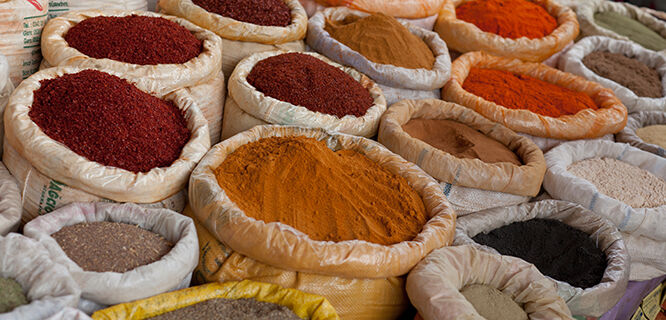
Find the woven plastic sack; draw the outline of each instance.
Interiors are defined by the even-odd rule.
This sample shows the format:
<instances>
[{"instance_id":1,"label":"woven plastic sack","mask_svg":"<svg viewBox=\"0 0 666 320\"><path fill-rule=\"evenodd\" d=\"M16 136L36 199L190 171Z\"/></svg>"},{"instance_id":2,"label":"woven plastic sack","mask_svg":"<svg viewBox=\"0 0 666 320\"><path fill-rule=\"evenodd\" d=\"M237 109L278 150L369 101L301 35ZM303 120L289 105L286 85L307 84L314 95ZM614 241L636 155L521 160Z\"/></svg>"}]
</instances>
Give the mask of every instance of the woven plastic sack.
<instances>
[{"instance_id":1,"label":"woven plastic sack","mask_svg":"<svg viewBox=\"0 0 666 320\"><path fill-rule=\"evenodd\" d=\"M437 15L442 5L446 0L317 0L315 1L329 7L344 6L348 7L352 9L372 13L382 13L390 16L413 19L424 18Z\"/></svg>"},{"instance_id":2,"label":"woven plastic sack","mask_svg":"<svg viewBox=\"0 0 666 320\"><path fill-rule=\"evenodd\" d=\"M67 268L82 290L82 298L98 304L117 304L145 298L172 290L188 287L192 272L197 264L199 251L195 228L191 219L168 209L145 209L132 204L88 203L74 203L46 215L34 219L24 227L24 234L39 241L48 251L54 262ZM66 226L87 222L97 222L108 221L128 223L159 234L175 245L168 253L158 261L138 267L124 273L110 272L91 272L85 271L69 258L51 235Z\"/></svg>"},{"instance_id":3,"label":"woven plastic sack","mask_svg":"<svg viewBox=\"0 0 666 320\"><path fill-rule=\"evenodd\" d=\"M662 147L658 145L645 142L636 134L636 130L647 126L658 125L666 125L666 111L661 112L656 111L647 112L640 112L631 114L628 118L626 127L616 135L616 140L619 142L627 143L642 150L653 153L662 157L666 157L666 150Z\"/></svg>"},{"instance_id":4,"label":"woven plastic sack","mask_svg":"<svg viewBox=\"0 0 666 320\"><path fill-rule=\"evenodd\" d=\"M666 242L654 240L643 236L636 236L626 233L622 233L623 240L631 257L630 281L643 281L662 276L666 273L666 257L663 252L666 252Z\"/></svg>"},{"instance_id":5,"label":"woven plastic sack","mask_svg":"<svg viewBox=\"0 0 666 320\"><path fill-rule=\"evenodd\" d=\"M311 48L338 63L352 67L371 78L382 87L388 105L407 98L417 99L422 98L440 98L439 91L450 77L450 70L451 64L447 46L436 33L428 31L405 22L403 24L410 32L424 41L429 47L436 59L432 69L412 69L395 66L388 64L380 64L371 61L358 52L354 51L331 36L324 28L327 20L337 21L349 16L367 17L369 14L348 9L344 8L330 8L316 14L309 20L308 26L307 43ZM390 90L384 90L384 86Z\"/></svg>"},{"instance_id":6,"label":"woven plastic sack","mask_svg":"<svg viewBox=\"0 0 666 320\"><path fill-rule=\"evenodd\" d=\"M528 138L541 149L544 153L557 146L561 144L570 141L568 140L550 138L538 137L523 133L518 133L518 135ZM614 134L608 134L598 138L586 139L580 139L583 140L592 141L601 140L614 141Z\"/></svg>"},{"instance_id":7,"label":"woven plastic sack","mask_svg":"<svg viewBox=\"0 0 666 320\"><path fill-rule=\"evenodd\" d=\"M446 0L441 9L434 29L442 38L450 48L459 52L484 51L491 54L535 62L541 62L563 49L576 38L579 32L579 27L576 15L572 10L551 0L529 0L545 8L547 12L558 20L558 27L550 34L542 38L530 39L523 37L517 39L505 38L496 34L483 31L473 24L456 18L456 7L470 0Z\"/></svg>"},{"instance_id":8,"label":"woven plastic sack","mask_svg":"<svg viewBox=\"0 0 666 320\"><path fill-rule=\"evenodd\" d=\"M562 201L552 200L546 200L537 202L522 204L517 206L489 209L457 219L455 245L473 245L478 248L495 254L499 254L495 249L474 242L471 238L481 233L486 233L514 222L536 219L551 219L558 220L572 227L589 234L592 239L605 254L607 261L607 267L600 283L592 287L584 289L573 286L567 283L550 278L557 286L558 293L566 302L573 315L581 315L599 317L615 305L623 295L629 279L630 259L620 233L611 222L579 205Z\"/></svg>"},{"instance_id":9,"label":"woven plastic sack","mask_svg":"<svg viewBox=\"0 0 666 320\"><path fill-rule=\"evenodd\" d=\"M0 236L0 277L15 279L23 289L29 303L18 307L7 313L0 313L0 320L42 320L56 313L66 307L75 307L82 292L65 268L52 262L47 251L36 241L15 233L11 233L5 237Z\"/></svg>"},{"instance_id":10,"label":"woven plastic sack","mask_svg":"<svg viewBox=\"0 0 666 320\"><path fill-rule=\"evenodd\" d=\"M186 187L190 172L203 156L210 146L207 122L188 93L181 89L160 98L171 100L183 111L191 134L190 141L184 146L180 157L169 167L152 169L146 173L134 173L123 169L101 165L75 153L65 146L45 135L31 119L28 114L33 101L33 91L39 88L41 80L81 71L81 67L58 67L42 70L23 82L12 95L5 113L5 126L4 161L11 174L16 177L23 192L24 212L24 222L67 203L75 201L96 201L100 199L106 199L118 202L134 202L161 206L158 202L172 203L173 198ZM100 70L124 79L125 76L113 70ZM148 91L133 79L127 79L142 90ZM63 184L70 188L63 189Z\"/></svg>"},{"instance_id":11,"label":"woven plastic sack","mask_svg":"<svg viewBox=\"0 0 666 320\"><path fill-rule=\"evenodd\" d=\"M21 195L16 179L11 175L2 162L0 162L0 236L3 236L10 232L17 230L21 217L22 208Z\"/></svg>"},{"instance_id":12,"label":"woven plastic sack","mask_svg":"<svg viewBox=\"0 0 666 320\"><path fill-rule=\"evenodd\" d=\"M542 64L523 62L519 60L492 56L483 52L466 53L452 63L452 74L451 79L445 86L442 92L443 100L455 102L474 110L490 120L500 123L517 132L541 137L570 140L601 137L607 134L619 132L626 124L627 110L611 91L596 83L588 81L580 77L551 68ZM580 111L574 115L568 115L557 118L548 117L523 109L509 109L486 100L464 90L462 86L472 67L496 69L529 76L589 95L599 108L598 110L586 109Z\"/></svg>"},{"instance_id":13,"label":"woven plastic sack","mask_svg":"<svg viewBox=\"0 0 666 320\"><path fill-rule=\"evenodd\" d=\"M215 144L219 141L226 88L224 84L224 79L220 72L222 57L222 41L217 35L194 24L184 19L157 13L140 11L104 10L87 10L67 13L55 19L50 20L44 29L42 37L42 53L44 57L43 67L62 66L77 66L82 68L105 69L113 70L145 88L150 92L157 95L165 95L178 89L187 88L190 94L208 121L211 144ZM141 65L108 59L98 59L90 57L69 45L64 37L70 29L85 19L100 16L110 16L121 17L135 15L164 18L176 23L190 31L195 37L203 42L202 51L198 56L182 64Z\"/></svg>"},{"instance_id":14,"label":"woven plastic sack","mask_svg":"<svg viewBox=\"0 0 666 320\"><path fill-rule=\"evenodd\" d=\"M14 89L13 83L9 77L10 73L9 66L7 59L0 53L0 150L2 147L2 142L4 134L4 127L2 118L4 114L4 111L10 96ZM0 156L2 155L2 151L0 151Z\"/></svg>"},{"instance_id":15,"label":"woven plastic sack","mask_svg":"<svg viewBox=\"0 0 666 320\"><path fill-rule=\"evenodd\" d=\"M378 141L392 151L421 167L424 171L441 183L444 193L458 215L464 214L494 207L520 204L539 194L546 166L542 151L528 139L520 136L503 126L486 119L470 109L449 102L434 100L404 100L395 104L383 115L378 136ZM414 118L453 120L464 124L479 131L503 144L517 155L525 165L519 166L508 163L486 163L478 159L467 159L459 158L411 136L401 128Z\"/></svg>"},{"instance_id":16,"label":"woven plastic sack","mask_svg":"<svg viewBox=\"0 0 666 320\"><path fill-rule=\"evenodd\" d=\"M529 318L534 320L573 319L564 301L558 294L556 286L539 272L535 266L515 257L500 256L482 251L470 246L458 246L439 248L430 254L411 271L407 279L407 291L412 302L425 320L469 319L485 320L459 291L468 285L477 284L486 285L499 290L506 294L523 307Z\"/></svg>"},{"instance_id":17,"label":"woven plastic sack","mask_svg":"<svg viewBox=\"0 0 666 320\"><path fill-rule=\"evenodd\" d=\"M368 137L375 136L380 118L386 109L386 101L378 85L361 73L352 68L342 66L317 53L311 52L303 52L342 70L356 80L369 91L370 95L373 99L373 105L367 110L365 115L358 117L351 115L347 115L341 118L333 115L311 111L304 107L281 101L263 94L247 81L247 76L258 62L264 59L286 53L285 51L274 51L257 53L240 62L229 80L228 87L228 98L227 103L233 104L253 117L267 123L285 125L295 125L305 127L321 128L332 131ZM231 111L223 118L223 129L222 140L242 131L249 129L252 125L242 126L240 121L227 115L237 113ZM238 131L228 129L227 124L236 127Z\"/></svg>"},{"instance_id":18,"label":"woven plastic sack","mask_svg":"<svg viewBox=\"0 0 666 320\"><path fill-rule=\"evenodd\" d=\"M0 54L5 55L9 63L9 76L14 86L18 86L21 81L37 71L41 60L40 45L40 37L42 29L46 23L48 18L48 0L4 0L0 2L0 21L2 21L2 28L0 28Z\"/></svg>"},{"instance_id":19,"label":"woven plastic sack","mask_svg":"<svg viewBox=\"0 0 666 320\"><path fill-rule=\"evenodd\" d=\"M144 0L49 0L48 7L49 19L51 19L71 11L104 9L133 10L137 10L144 11L148 10L148 1Z\"/></svg>"},{"instance_id":20,"label":"woven plastic sack","mask_svg":"<svg viewBox=\"0 0 666 320\"><path fill-rule=\"evenodd\" d=\"M433 15L421 18L408 19L397 17L395 18L402 22L408 22L414 26L422 28L430 31L433 30L435 23L437 19L437 13L433 14ZM315 0L299 0L302 5L307 13L308 17L312 17L314 15L319 11L326 9L327 7L319 3Z\"/></svg>"},{"instance_id":21,"label":"woven plastic sack","mask_svg":"<svg viewBox=\"0 0 666 320\"><path fill-rule=\"evenodd\" d=\"M61 310L52 316L44 320L91 320L92 318L82 311L78 309L68 307Z\"/></svg>"},{"instance_id":22,"label":"woven plastic sack","mask_svg":"<svg viewBox=\"0 0 666 320\"><path fill-rule=\"evenodd\" d=\"M636 20L654 31L663 37L666 37L666 22L662 21L636 6L626 3L619 3L610 1L596 0L586 0L577 7L576 11L580 24L581 36L585 37L599 35L621 40L632 41L627 37L616 33L600 26L594 21L594 14L600 12L614 12ZM666 53L666 50L662 50L661 53Z\"/></svg>"},{"instance_id":23,"label":"woven plastic sack","mask_svg":"<svg viewBox=\"0 0 666 320\"><path fill-rule=\"evenodd\" d=\"M225 80L229 78L239 61L252 54L258 52L277 50L304 51L306 46L302 40L305 36L307 28L307 14L298 0L284 0L290 9L292 20L287 27L263 26L242 22L216 14L208 12L195 4L190 0L159 0L158 6L165 13L185 18L197 25L214 32L222 38L222 69L225 76Z\"/></svg>"},{"instance_id":24,"label":"woven plastic sack","mask_svg":"<svg viewBox=\"0 0 666 320\"><path fill-rule=\"evenodd\" d=\"M580 41L565 54L559 62L559 69L574 74L581 76L591 81L599 83L605 87L611 89L627 108L628 112L653 111L666 111L666 97L658 98L642 97L638 96L631 90L612 80L599 76L593 71L589 69L583 64L582 59L589 54L596 51L608 52L627 56L638 60L659 73L662 83L662 92L666 94L666 56L644 48L639 45L629 41L618 40L606 37L597 36L585 37Z\"/></svg>"}]
</instances>

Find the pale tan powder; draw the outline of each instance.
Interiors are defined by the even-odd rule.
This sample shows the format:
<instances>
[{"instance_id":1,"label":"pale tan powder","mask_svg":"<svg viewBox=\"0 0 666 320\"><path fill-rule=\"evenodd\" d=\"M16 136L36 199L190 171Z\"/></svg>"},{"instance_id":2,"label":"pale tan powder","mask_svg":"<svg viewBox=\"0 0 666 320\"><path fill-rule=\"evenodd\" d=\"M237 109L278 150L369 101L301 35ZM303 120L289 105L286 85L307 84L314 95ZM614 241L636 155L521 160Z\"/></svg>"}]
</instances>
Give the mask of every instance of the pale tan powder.
<instances>
[{"instance_id":1,"label":"pale tan powder","mask_svg":"<svg viewBox=\"0 0 666 320\"><path fill-rule=\"evenodd\" d=\"M521 306L516 303L509 295L489 286L484 285L474 284L466 287L461 290L461 294L470 302L481 316L488 320L527 320L528 316Z\"/></svg>"},{"instance_id":2,"label":"pale tan powder","mask_svg":"<svg viewBox=\"0 0 666 320\"><path fill-rule=\"evenodd\" d=\"M651 126L647 126L636 130L636 134L644 141L647 143L654 144L666 149L666 125L653 125Z\"/></svg>"}]
</instances>

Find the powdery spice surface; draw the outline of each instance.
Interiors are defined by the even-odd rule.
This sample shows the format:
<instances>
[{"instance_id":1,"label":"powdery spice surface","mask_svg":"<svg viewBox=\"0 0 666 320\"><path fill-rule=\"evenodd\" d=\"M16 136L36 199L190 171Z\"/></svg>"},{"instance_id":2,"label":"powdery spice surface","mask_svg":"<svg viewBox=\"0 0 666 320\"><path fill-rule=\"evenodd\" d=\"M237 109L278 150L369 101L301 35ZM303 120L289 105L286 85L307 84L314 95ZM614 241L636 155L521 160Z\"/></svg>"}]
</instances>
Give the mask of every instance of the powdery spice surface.
<instances>
[{"instance_id":1,"label":"powdery spice surface","mask_svg":"<svg viewBox=\"0 0 666 320\"><path fill-rule=\"evenodd\" d=\"M304 137L270 137L244 145L228 156L215 172L219 184L234 203L249 217L267 222L281 222L307 234L313 240L328 241L361 240L386 245L412 240L421 230L428 217L421 197L410 187L405 179L390 172L358 152L351 150L331 151L324 142Z\"/></svg>"},{"instance_id":2,"label":"powdery spice surface","mask_svg":"<svg viewBox=\"0 0 666 320\"><path fill-rule=\"evenodd\" d=\"M663 97L661 79L658 73L655 69L649 67L637 59L631 58L624 55L607 52L595 51L584 57L582 61L585 66L600 76L613 81L633 91L637 96L644 97L659 98Z\"/></svg>"},{"instance_id":3,"label":"powdery spice surface","mask_svg":"<svg viewBox=\"0 0 666 320\"><path fill-rule=\"evenodd\" d=\"M657 145L665 149L666 149L666 125L650 125L652 126L647 126L636 130L636 135L641 138L644 142L652 144Z\"/></svg>"},{"instance_id":4,"label":"powdery spice surface","mask_svg":"<svg viewBox=\"0 0 666 320\"><path fill-rule=\"evenodd\" d=\"M474 307L479 314L484 318L488 320L527 320L528 316L521 306L514 301L512 297L495 288L486 285L474 284L465 287L460 292Z\"/></svg>"},{"instance_id":5,"label":"powdery spice surface","mask_svg":"<svg viewBox=\"0 0 666 320\"><path fill-rule=\"evenodd\" d=\"M29 303L25 295L21 286L18 282L13 279L9 278L0 277L0 314L9 312L18 307Z\"/></svg>"},{"instance_id":6,"label":"powdery spice surface","mask_svg":"<svg viewBox=\"0 0 666 320\"><path fill-rule=\"evenodd\" d=\"M81 223L64 227L55 233L51 235L67 255L71 259L85 271L98 272L114 272L123 273L144 265L158 261L172 249L174 245L158 234L130 224L104 221L104 222Z\"/></svg>"},{"instance_id":7,"label":"powdery spice surface","mask_svg":"<svg viewBox=\"0 0 666 320\"><path fill-rule=\"evenodd\" d=\"M156 320L177 320L186 319L209 320L227 319L248 320L300 320L301 318L288 308L280 305L266 302L258 301L254 299L239 299L235 300L219 298L215 298L173 311L147 319Z\"/></svg>"},{"instance_id":8,"label":"powdery spice surface","mask_svg":"<svg viewBox=\"0 0 666 320\"><path fill-rule=\"evenodd\" d=\"M291 13L289 8L286 4L284 0L193 0L193 3L201 7L207 11L213 13L240 21L265 26L274 26L285 27L289 25L291 21Z\"/></svg>"},{"instance_id":9,"label":"powdery spice surface","mask_svg":"<svg viewBox=\"0 0 666 320\"><path fill-rule=\"evenodd\" d=\"M483 31L496 34L506 38L517 39L523 37L531 39L541 38L552 33L558 26L556 18L552 16L542 7L530 1L522 0L473 0L465 2L456 8L456 14L457 18L475 25Z\"/></svg>"},{"instance_id":10,"label":"powdery spice surface","mask_svg":"<svg viewBox=\"0 0 666 320\"><path fill-rule=\"evenodd\" d=\"M610 158L592 158L573 163L568 167L568 171L575 175L592 183L600 193L623 202L632 207L637 208L652 208L666 205L666 181L662 178L656 176L650 172L622 161Z\"/></svg>"}]
</instances>

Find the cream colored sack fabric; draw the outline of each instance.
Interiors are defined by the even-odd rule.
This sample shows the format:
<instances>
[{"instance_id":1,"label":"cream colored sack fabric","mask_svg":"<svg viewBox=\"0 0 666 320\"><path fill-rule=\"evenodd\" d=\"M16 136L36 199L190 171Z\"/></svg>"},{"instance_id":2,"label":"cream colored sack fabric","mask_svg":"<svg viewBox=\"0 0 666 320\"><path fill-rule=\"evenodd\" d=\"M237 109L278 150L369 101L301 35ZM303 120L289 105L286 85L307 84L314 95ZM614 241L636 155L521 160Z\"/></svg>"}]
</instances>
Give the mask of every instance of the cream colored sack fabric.
<instances>
[{"instance_id":1,"label":"cream colored sack fabric","mask_svg":"<svg viewBox=\"0 0 666 320\"><path fill-rule=\"evenodd\" d=\"M12 233L4 237L0 236L0 277L15 279L23 289L29 303L18 307L7 313L0 313L0 320L41 320L53 315L65 307L75 307L79 300L81 292L78 286L65 267L56 264L50 259L48 251L38 242L18 234Z\"/></svg>"},{"instance_id":2,"label":"cream colored sack fabric","mask_svg":"<svg viewBox=\"0 0 666 320\"><path fill-rule=\"evenodd\" d=\"M666 111L658 112L660 111L653 111L640 112L631 114L628 119L627 126L620 132L616 136L616 140L619 142L627 143L642 150L658 155L662 157L666 157L666 150L662 147L658 145L645 142L636 134L636 130L645 127L655 125L666 125Z\"/></svg>"},{"instance_id":3,"label":"cream colored sack fabric","mask_svg":"<svg viewBox=\"0 0 666 320\"><path fill-rule=\"evenodd\" d=\"M446 0L441 8L438 19L435 25L435 29L450 48L459 52L483 51L496 55L520 59L525 61L540 62L545 60L554 54L560 51L576 38L579 32L579 25L574 12L567 7L558 4L552 0L530 0L545 8L547 12L558 20L558 26L550 35L536 39L530 39L523 37L516 39L505 38L493 33L485 32L473 24L456 18L456 7L469 0Z\"/></svg>"},{"instance_id":4,"label":"cream colored sack fabric","mask_svg":"<svg viewBox=\"0 0 666 320\"><path fill-rule=\"evenodd\" d=\"M630 259L620 233L609 221L578 205L562 201L552 200L546 200L510 207L490 209L459 218L457 222L455 245L462 245L471 244L478 248L495 254L499 254L495 249L478 244L471 239L478 234L485 233L514 222L536 219L555 219L588 234L606 255L608 265L600 283L592 287L584 289L575 287L567 283L550 278L556 283L559 295L565 300L573 315L581 315L599 317L615 305L623 295L628 282Z\"/></svg>"},{"instance_id":5,"label":"cream colored sack fabric","mask_svg":"<svg viewBox=\"0 0 666 320\"><path fill-rule=\"evenodd\" d=\"M352 67L369 77L382 86L396 89L400 91L389 91L383 90L389 106L401 100L411 93L413 99L424 98L439 98L439 95L433 96L433 91L442 88L450 77L451 63L447 46L437 34L411 25L405 22L402 23L412 33L424 41L429 47L436 59L432 69L412 69L395 66L388 64L380 64L371 61L358 52L351 49L331 36L325 29L326 20L338 21L350 16L366 17L370 14L343 8L329 8L316 14L309 20L308 27L307 43L311 48L338 63Z\"/></svg>"},{"instance_id":6,"label":"cream colored sack fabric","mask_svg":"<svg viewBox=\"0 0 666 320\"><path fill-rule=\"evenodd\" d=\"M68 307L67 307L50 317L45 320L92 320L92 318L90 317L82 311L74 308Z\"/></svg>"},{"instance_id":7,"label":"cream colored sack fabric","mask_svg":"<svg viewBox=\"0 0 666 320\"><path fill-rule=\"evenodd\" d=\"M446 0L317 0L315 1L329 7L346 6L352 9L372 13L381 13L399 18L417 19L429 17L438 14L439 9Z\"/></svg>"},{"instance_id":8,"label":"cream colored sack fabric","mask_svg":"<svg viewBox=\"0 0 666 320\"><path fill-rule=\"evenodd\" d=\"M22 207L21 194L16 179L11 175L2 162L0 162L0 236L3 236L10 232L17 231L21 217Z\"/></svg>"},{"instance_id":9,"label":"cream colored sack fabric","mask_svg":"<svg viewBox=\"0 0 666 320\"><path fill-rule=\"evenodd\" d=\"M630 277L628 278L632 281L640 281L649 280L666 274L666 255L663 254L666 252L666 241L659 241L641 236L636 236L622 232L622 236L631 258Z\"/></svg>"},{"instance_id":10,"label":"cream colored sack fabric","mask_svg":"<svg viewBox=\"0 0 666 320\"><path fill-rule=\"evenodd\" d=\"M538 146L544 153L557 146L563 143L569 142L568 140L556 139L550 138L538 137L523 133L518 133L518 135L528 138ZM614 134L608 134L598 138L588 139L580 139L583 140L593 141L600 140L606 140L614 142Z\"/></svg>"},{"instance_id":11,"label":"cream colored sack fabric","mask_svg":"<svg viewBox=\"0 0 666 320\"><path fill-rule=\"evenodd\" d=\"M49 0L49 20L71 11L87 10L104 9L104 10L111 9L144 11L148 10L148 1L144 0Z\"/></svg>"},{"instance_id":12,"label":"cream colored sack fabric","mask_svg":"<svg viewBox=\"0 0 666 320\"><path fill-rule=\"evenodd\" d=\"M14 87L9 77L10 75L9 65L7 59L0 53L0 149L2 149L2 142L4 134L4 130L3 119L4 111L7 104L10 96L14 89ZM0 151L0 156L2 156L2 151Z\"/></svg>"},{"instance_id":13,"label":"cream colored sack fabric","mask_svg":"<svg viewBox=\"0 0 666 320\"><path fill-rule=\"evenodd\" d=\"M556 286L539 272L535 266L515 257L500 256L482 251L470 246L458 246L439 248L430 254L411 271L407 279L407 291L411 301L425 320L451 320L464 319L485 320L459 291L468 285L477 284L486 285L499 290L513 298L523 308L530 318L534 320L573 319L564 301L558 294Z\"/></svg>"},{"instance_id":14,"label":"cream colored sack fabric","mask_svg":"<svg viewBox=\"0 0 666 320\"><path fill-rule=\"evenodd\" d=\"M258 125L268 125L269 123L254 117L241 109L233 98L229 94L225 103L221 140L227 139L236 134L252 128Z\"/></svg>"},{"instance_id":15,"label":"cream colored sack fabric","mask_svg":"<svg viewBox=\"0 0 666 320\"><path fill-rule=\"evenodd\" d=\"M373 104L362 117L347 115L341 118L333 115L310 111L304 107L281 101L265 95L253 87L247 80L247 76L259 61L273 56L288 53L284 51L274 51L268 52L256 53L240 62L229 80L228 89L229 98L234 100L238 107L253 117L272 124L289 125L317 128L366 137L371 137L376 134L380 118L386 109L386 101L378 85L361 73L352 68L342 66L317 53L309 52L304 53L320 59L329 64L344 71L368 90L373 100ZM233 118L225 118L223 125L224 134L222 138L226 139L240 131L233 132L224 128L226 123L237 121ZM251 128L245 127L244 130Z\"/></svg>"}]
</instances>

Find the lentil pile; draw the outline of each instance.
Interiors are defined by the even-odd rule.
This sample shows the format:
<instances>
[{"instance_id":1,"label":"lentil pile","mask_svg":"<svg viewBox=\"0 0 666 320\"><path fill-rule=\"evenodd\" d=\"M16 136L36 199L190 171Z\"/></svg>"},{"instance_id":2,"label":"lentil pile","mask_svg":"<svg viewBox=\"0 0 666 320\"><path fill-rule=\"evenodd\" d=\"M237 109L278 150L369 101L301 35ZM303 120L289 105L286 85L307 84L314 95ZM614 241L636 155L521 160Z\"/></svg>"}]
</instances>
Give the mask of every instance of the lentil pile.
<instances>
[{"instance_id":1,"label":"lentil pile","mask_svg":"<svg viewBox=\"0 0 666 320\"><path fill-rule=\"evenodd\" d=\"M266 302L258 301L254 299L235 299L237 300L219 298L215 298L156 316L147 319L156 320L177 320L186 319L209 320L227 319L250 320L300 320L301 318L288 308L284 306Z\"/></svg>"},{"instance_id":2,"label":"lentil pile","mask_svg":"<svg viewBox=\"0 0 666 320\"><path fill-rule=\"evenodd\" d=\"M540 38L544 37L552 33L558 26L556 19L552 16L542 7L532 2L525 0L472 0L464 3L456 8L456 14L457 18L475 25L483 31L496 34L506 38L517 39L523 37L531 39Z\"/></svg>"},{"instance_id":3,"label":"lentil pile","mask_svg":"<svg viewBox=\"0 0 666 320\"><path fill-rule=\"evenodd\" d=\"M460 292L474 307L477 312L484 318L488 320L527 320L528 316L521 306L513 300L511 296L502 292L495 288L485 285L474 284L465 287Z\"/></svg>"},{"instance_id":4,"label":"lentil pile","mask_svg":"<svg viewBox=\"0 0 666 320\"><path fill-rule=\"evenodd\" d=\"M247 81L259 91L270 97L296 105L302 106L312 111L334 115L341 118L348 114L358 117L365 115L367 110L373 105L373 99L367 89L363 87L360 83L340 69L330 65L315 57L300 53L286 53L261 60L253 68L247 77Z\"/></svg>"},{"instance_id":5,"label":"lentil pile","mask_svg":"<svg viewBox=\"0 0 666 320\"><path fill-rule=\"evenodd\" d=\"M541 273L579 288L588 288L600 283L607 265L605 255L595 244L588 234L559 221L548 219L535 219L526 221L515 222L488 232L476 235L473 240L478 243L494 248L503 255L515 256L535 265Z\"/></svg>"},{"instance_id":6,"label":"lentil pile","mask_svg":"<svg viewBox=\"0 0 666 320\"><path fill-rule=\"evenodd\" d=\"M202 52L203 46L202 41L196 38L190 31L176 23L160 17L153 17L132 15L123 17L100 16L86 19L69 29L64 37L70 47L74 48L86 55L95 58L101 59L105 58L128 63L143 65L172 64L182 64L198 56Z\"/></svg>"},{"instance_id":7,"label":"lentil pile","mask_svg":"<svg viewBox=\"0 0 666 320\"><path fill-rule=\"evenodd\" d=\"M80 72L40 81L41 87L34 92L34 99L29 115L32 120L49 137L64 144L73 151L86 158L104 165L116 167L135 172L149 172L152 168L169 166L180 156L183 146L189 141L190 133L182 113L171 101L162 100L143 92L125 80L109 74L93 70L85 70Z\"/></svg>"},{"instance_id":8,"label":"lentil pile","mask_svg":"<svg viewBox=\"0 0 666 320\"><path fill-rule=\"evenodd\" d=\"M130 224L104 221L106 222L79 223L65 227L51 235L67 255L71 259L85 271L96 272L114 272L123 273L144 265L158 261L172 249L174 245L158 234Z\"/></svg>"},{"instance_id":9,"label":"lentil pile","mask_svg":"<svg viewBox=\"0 0 666 320\"><path fill-rule=\"evenodd\" d=\"M206 11L236 20L253 24L265 26L272 26L287 27L291 22L291 13L289 8L283 0L226 0L222 1L218 0L193 0L193 3L201 7Z\"/></svg>"},{"instance_id":10,"label":"lentil pile","mask_svg":"<svg viewBox=\"0 0 666 320\"><path fill-rule=\"evenodd\" d=\"M656 176L650 172L622 161L610 158L592 158L573 163L568 167L568 171L575 175L592 183L600 193L623 202L632 207L637 208L653 208L666 205L666 181L662 178Z\"/></svg>"},{"instance_id":11,"label":"lentil pile","mask_svg":"<svg viewBox=\"0 0 666 320\"><path fill-rule=\"evenodd\" d=\"M468 76L463 83L463 89L475 95L509 109L525 109L541 115L555 118L567 115L572 115L584 109L598 109L594 101L587 95L525 75L512 73L507 71L481 68L471 68Z\"/></svg>"},{"instance_id":12,"label":"lentil pile","mask_svg":"<svg viewBox=\"0 0 666 320\"><path fill-rule=\"evenodd\" d=\"M606 52L595 51L584 57L582 61L585 66L600 76L611 80L633 91L637 96L644 97L659 98L663 97L661 79L658 73L655 69L649 67L637 59L631 58L621 54Z\"/></svg>"},{"instance_id":13,"label":"lentil pile","mask_svg":"<svg viewBox=\"0 0 666 320\"><path fill-rule=\"evenodd\" d=\"M351 150L331 151L324 142L304 137L272 137L259 140L242 146L228 156L214 172L221 187L234 203L249 217L267 222L281 222L305 233L313 240L328 241L363 240L379 244L388 245L411 240L420 232L427 219L427 214L421 197L410 187L405 179L390 172L358 152Z\"/></svg>"},{"instance_id":14,"label":"lentil pile","mask_svg":"<svg viewBox=\"0 0 666 320\"><path fill-rule=\"evenodd\" d=\"M637 136L641 138L644 142L657 145L665 149L666 149L666 125L653 125L637 129L636 132Z\"/></svg>"},{"instance_id":15,"label":"lentil pile","mask_svg":"<svg viewBox=\"0 0 666 320\"><path fill-rule=\"evenodd\" d=\"M20 284L16 281L10 278L0 277L0 314L9 312L18 307L29 303L26 297Z\"/></svg>"},{"instance_id":16,"label":"lentil pile","mask_svg":"<svg viewBox=\"0 0 666 320\"><path fill-rule=\"evenodd\" d=\"M598 12L594 14L594 21L600 26L621 35L625 36L631 40L648 49L659 51L666 49L666 39L642 23L636 20L621 14L614 12Z\"/></svg>"}]
</instances>

